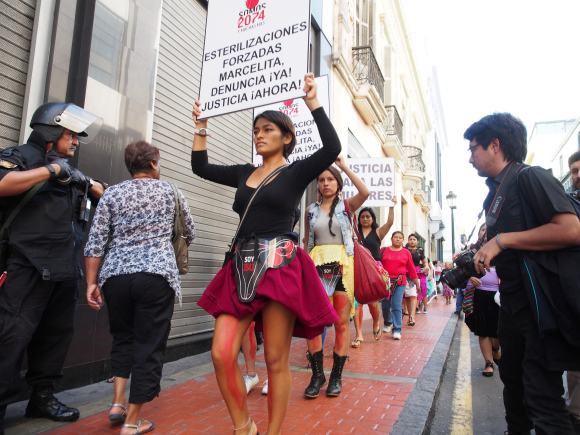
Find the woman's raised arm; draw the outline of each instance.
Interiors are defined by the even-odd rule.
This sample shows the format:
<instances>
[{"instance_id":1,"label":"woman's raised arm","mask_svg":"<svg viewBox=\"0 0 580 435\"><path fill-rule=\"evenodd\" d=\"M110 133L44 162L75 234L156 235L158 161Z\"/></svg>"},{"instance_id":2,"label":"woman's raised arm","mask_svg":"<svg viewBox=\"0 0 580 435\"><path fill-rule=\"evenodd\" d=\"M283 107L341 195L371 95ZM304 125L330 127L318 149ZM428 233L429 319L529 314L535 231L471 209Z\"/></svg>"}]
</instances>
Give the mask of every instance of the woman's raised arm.
<instances>
[{"instance_id":1,"label":"woman's raised arm","mask_svg":"<svg viewBox=\"0 0 580 435\"><path fill-rule=\"evenodd\" d=\"M382 241L383 239L388 233L392 226L394 222L394 212L395 206L394 206L389 209L389 213L388 218L386 223L377 229L377 234L380 240ZM395 195L392 200L396 206L397 203L397 196Z\"/></svg>"},{"instance_id":2,"label":"woman's raised arm","mask_svg":"<svg viewBox=\"0 0 580 435\"><path fill-rule=\"evenodd\" d=\"M245 169L247 165L219 165L209 164L207 150L207 136L201 135L195 132L192 148L191 165L193 173L207 180L215 182L224 185L237 188L239 179L241 174ZM201 115L200 101L196 101L193 106L192 117L195 123L197 129L207 129L208 123L208 119L200 120L196 119Z\"/></svg>"}]
</instances>

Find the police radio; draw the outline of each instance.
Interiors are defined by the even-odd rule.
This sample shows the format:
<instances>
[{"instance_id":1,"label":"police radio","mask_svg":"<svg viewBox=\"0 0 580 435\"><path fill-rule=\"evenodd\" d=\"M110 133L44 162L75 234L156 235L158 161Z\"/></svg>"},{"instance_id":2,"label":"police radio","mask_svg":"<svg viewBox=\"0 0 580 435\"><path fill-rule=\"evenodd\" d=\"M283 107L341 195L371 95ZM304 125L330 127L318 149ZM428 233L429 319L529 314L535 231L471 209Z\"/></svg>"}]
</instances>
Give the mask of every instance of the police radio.
<instances>
[{"instance_id":1,"label":"police radio","mask_svg":"<svg viewBox=\"0 0 580 435\"><path fill-rule=\"evenodd\" d=\"M80 203L79 216L79 222L88 222L90 217L91 202L88 196L88 192L91 185L91 183L87 181L85 189L84 195Z\"/></svg>"}]
</instances>

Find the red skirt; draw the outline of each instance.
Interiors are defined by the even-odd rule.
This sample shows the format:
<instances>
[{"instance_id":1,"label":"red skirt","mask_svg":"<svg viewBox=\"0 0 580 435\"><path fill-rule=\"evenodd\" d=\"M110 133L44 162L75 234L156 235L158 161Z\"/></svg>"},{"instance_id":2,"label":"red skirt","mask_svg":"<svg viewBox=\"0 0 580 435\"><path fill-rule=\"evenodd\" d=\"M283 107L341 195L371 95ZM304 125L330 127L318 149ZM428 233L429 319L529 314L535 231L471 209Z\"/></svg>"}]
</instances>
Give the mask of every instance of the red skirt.
<instances>
[{"instance_id":1,"label":"red skirt","mask_svg":"<svg viewBox=\"0 0 580 435\"><path fill-rule=\"evenodd\" d=\"M261 311L270 301L276 301L283 305L297 317L292 336L296 337L312 339L322 334L325 326L329 326L338 320L338 316L323 287L314 264L312 260L304 250L298 247L296 256L292 262L286 266L276 269L267 269L257 288L257 292L253 301L247 304L239 302L234 271L233 259L215 276L198 302L200 306L215 318L222 314L230 314L240 319L255 313L256 331L263 331Z\"/></svg>"}]
</instances>

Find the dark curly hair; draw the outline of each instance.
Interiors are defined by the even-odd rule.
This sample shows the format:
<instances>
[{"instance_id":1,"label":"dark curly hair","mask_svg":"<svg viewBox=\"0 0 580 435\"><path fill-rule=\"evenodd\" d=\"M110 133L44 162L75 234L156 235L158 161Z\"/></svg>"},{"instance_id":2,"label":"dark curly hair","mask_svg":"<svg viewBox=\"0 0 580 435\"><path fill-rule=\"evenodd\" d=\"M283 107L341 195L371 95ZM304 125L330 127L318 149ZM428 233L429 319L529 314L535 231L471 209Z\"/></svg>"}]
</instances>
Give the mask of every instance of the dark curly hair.
<instances>
[{"instance_id":1,"label":"dark curly hair","mask_svg":"<svg viewBox=\"0 0 580 435\"><path fill-rule=\"evenodd\" d=\"M514 161L518 163L523 162L527 154L527 131L525 126L521 120L508 113L494 113L494 114L486 116L471 125L464 133L464 138L470 141L474 140L484 148L482 149L487 149L489 145L494 139L498 139L502 150L508 163Z\"/></svg>"},{"instance_id":2,"label":"dark curly hair","mask_svg":"<svg viewBox=\"0 0 580 435\"><path fill-rule=\"evenodd\" d=\"M263 112L256 117L254 121L253 127L255 128L257 122L260 118L264 118L273 123L280 129L283 137L290 133L292 137L290 143L284 146L283 156L287 159L295 148L297 142L294 124L288 115L278 111L268 110Z\"/></svg>"}]
</instances>

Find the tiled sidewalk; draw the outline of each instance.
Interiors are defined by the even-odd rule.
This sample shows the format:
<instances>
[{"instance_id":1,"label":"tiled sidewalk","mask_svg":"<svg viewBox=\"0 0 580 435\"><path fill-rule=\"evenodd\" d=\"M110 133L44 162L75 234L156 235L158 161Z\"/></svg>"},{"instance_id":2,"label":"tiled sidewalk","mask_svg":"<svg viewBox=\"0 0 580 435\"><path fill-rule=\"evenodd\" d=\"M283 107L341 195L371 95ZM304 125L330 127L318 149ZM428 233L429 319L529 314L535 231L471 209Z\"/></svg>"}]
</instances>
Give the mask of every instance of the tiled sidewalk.
<instances>
[{"instance_id":1,"label":"tiled sidewalk","mask_svg":"<svg viewBox=\"0 0 580 435\"><path fill-rule=\"evenodd\" d=\"M339 434L344 433L363 434L367 433L380 434L390 433L407 399L442 333L453 311L453 305L445 305L444 299L440 298L428 305L429 313L416 315L417 325L412 328L407 326L405 317L401 342L392 340L391 334L383 334L383 339L376 343L372 334L372 321L366 309L363 331L365 341L359 349L350 349L350 360L346 363L343 379L342 395L337 398L327 398L323 391L320 397L314 400L306 400L302 395L310 379L310 370L306 369L306 344L304 340L293 343L290 363L292 367L293 381L290 405L283 429L284 434ZM232 434L232 424L218 388L214 374L210 373L162 391L159 397L143 408L142 417L155 422L156 427L152 434ZM48 434L117 434L120 428L109 424L106 411L43 433ZM257 357L260 388L256 387L249 393L248 400L251 415L263 434L267 427L267 397L260 394L262 383L267 377L262 355ZM332 351L334 340L334 331L330 330L326 336L324 366L329 372L332 367ZM351 323L351 337L354 337L354 328Z\"/></svg>"}]
</instances>

